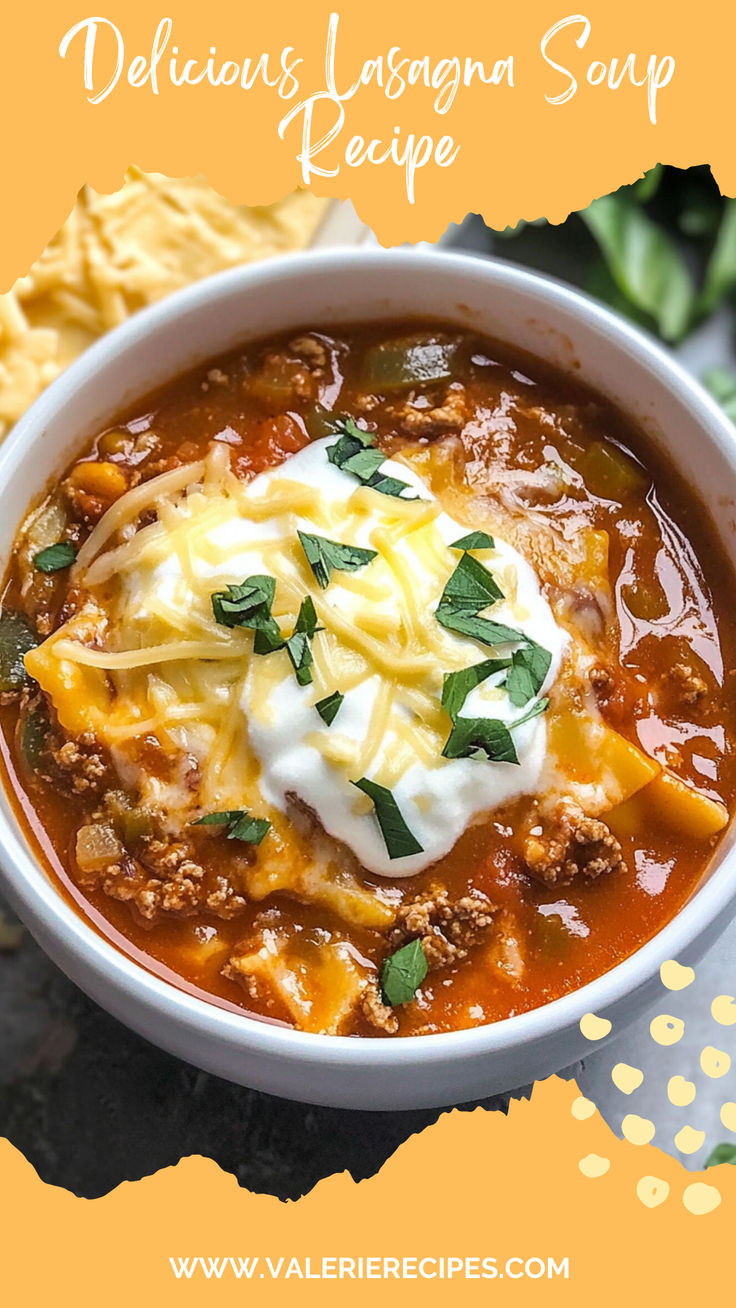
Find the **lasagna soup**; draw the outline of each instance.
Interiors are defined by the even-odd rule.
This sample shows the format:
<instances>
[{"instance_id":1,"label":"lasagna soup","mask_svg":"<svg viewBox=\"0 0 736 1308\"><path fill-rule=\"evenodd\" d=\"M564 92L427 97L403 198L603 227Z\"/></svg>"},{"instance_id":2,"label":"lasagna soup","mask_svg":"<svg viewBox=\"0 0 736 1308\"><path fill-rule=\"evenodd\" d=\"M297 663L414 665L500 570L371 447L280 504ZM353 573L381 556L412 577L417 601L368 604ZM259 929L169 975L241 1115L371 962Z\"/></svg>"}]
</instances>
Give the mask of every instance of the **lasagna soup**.
<instances>
[{"instance_id":1,"label":"lasagna soup","mask_svg":"<svg viewBox=\"0 0 736 1308\"><path fill-rule=\"evenodd\" d=\"M0 631L3 742L8 778L50 874L94 926L149 969L211 1001L309 1032L385 1038L443 1032L492 1022L546 1003L603 973L638 948L678 911L704 874L733 802L735 729L732 576L705 513L658 455L606 402L535 360L448 325L411 323L301 332L249 346L174 381L96 436L20 528L5 586Z\"/></svg>"}]
</instances>

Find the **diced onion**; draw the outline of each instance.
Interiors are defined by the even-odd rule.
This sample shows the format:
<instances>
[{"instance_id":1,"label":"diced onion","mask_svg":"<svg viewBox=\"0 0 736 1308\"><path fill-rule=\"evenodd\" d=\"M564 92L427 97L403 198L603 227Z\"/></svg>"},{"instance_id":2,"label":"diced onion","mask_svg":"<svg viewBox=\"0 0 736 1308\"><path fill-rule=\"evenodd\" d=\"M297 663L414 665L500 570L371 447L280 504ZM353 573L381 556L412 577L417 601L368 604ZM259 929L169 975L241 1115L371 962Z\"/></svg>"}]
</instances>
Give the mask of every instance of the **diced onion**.
<instances>
[{"instance_id":1,"label":"diced onion","mask_svg":"<svg viewBox=\"0 0 736 1308\"><path fill-rule=\"evenodd\" d=\"M121 843L112 828L103 824L93 824L81 827L76 836L76 860L81 871L86 872L99 871L118 860L123 852Z\"/></svg>"}]
</instances>

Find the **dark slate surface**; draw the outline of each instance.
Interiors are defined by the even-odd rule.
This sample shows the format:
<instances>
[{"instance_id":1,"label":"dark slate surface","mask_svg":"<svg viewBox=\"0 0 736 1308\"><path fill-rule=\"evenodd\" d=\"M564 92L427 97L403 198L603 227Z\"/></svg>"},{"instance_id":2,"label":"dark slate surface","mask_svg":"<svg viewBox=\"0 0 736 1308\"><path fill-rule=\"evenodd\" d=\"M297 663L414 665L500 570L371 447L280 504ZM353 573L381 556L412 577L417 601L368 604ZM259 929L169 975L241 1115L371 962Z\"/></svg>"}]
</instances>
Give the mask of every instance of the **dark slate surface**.
<instances>
[{"instance_id":1,"label":"dark slate surface","mask_svg":"<svg viewBox=\"0 0 736 1308\"><path fill-rule=\"evenodd\" d=\"M293 1199L310 1190L322 1177L348 1170L356 1180L371 1176L406 1138L438 1119L442 1110L371 1113L309 1107L231 1085L165 1054L127 1030L87 999L25 935L18 949L0 954L0 1131L30 1160L43 1180L90 1199L105 1194L122 1181L138 1179L189 1155L209 1156L251 1190ZM483 1101L487 1108L506 1111L509 1096Z\"/></svg>"}]
</instances>

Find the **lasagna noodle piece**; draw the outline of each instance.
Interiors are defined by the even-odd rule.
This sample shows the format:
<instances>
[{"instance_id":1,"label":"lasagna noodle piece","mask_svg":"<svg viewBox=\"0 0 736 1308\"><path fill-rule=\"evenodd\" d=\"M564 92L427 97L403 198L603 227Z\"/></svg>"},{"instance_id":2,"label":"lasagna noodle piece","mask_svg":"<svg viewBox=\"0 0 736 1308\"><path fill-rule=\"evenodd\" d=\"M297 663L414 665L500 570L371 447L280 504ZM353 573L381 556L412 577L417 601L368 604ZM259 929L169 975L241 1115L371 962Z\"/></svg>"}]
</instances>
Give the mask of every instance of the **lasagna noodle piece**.
<instances>
[{"instance_id":1,"label":"lasagna noodle piece","mask_svg":"<svg viewBox=\"0 0 736 1308\"><path fill-rule=\"evenodd\" d=\"M188 284L218 271L306 246L314 236L327 202L300 190L269 206L233 206L200 177L175 179L130 168L119 191L103 196L86 185L80 192L70 216L29 271L0 300L0 439L52 380L95 339L139 309Z\"/></svg>"}]
</instances>

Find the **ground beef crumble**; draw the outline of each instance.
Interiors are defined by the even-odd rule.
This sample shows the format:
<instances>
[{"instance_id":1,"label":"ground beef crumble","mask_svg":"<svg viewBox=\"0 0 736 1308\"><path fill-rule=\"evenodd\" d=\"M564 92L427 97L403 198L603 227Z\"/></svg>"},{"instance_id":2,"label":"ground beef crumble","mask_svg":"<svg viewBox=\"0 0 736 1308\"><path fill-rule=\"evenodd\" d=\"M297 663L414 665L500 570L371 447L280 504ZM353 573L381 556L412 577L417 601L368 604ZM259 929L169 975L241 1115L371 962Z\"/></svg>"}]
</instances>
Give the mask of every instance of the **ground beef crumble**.
<instances>
[{"instance_id":1,"label":"ground beef crumble","mask_svg":"<svg viewBox=\"0 0 736 1308\"><path fill-rule=\"evenodd\" d=\"M607 704L613 695L615 688L615 680L612 674L605 666L595 665L589 670L588 677L595 693L597 701L601 705Z\"/></svg>"},{"instance_id":2,"label":"ground beef crumble","mask_svg":"<svg viewBox=\"0 0 736 1308\"><path fill-rule=\"evenodd\" d=\"M579 874L590 881L605 873L626 870L621 845L603 821L588 817L574 804L568 803L560 806L554 820L549 824L533 828L525 839L523 854L528 870L534 877L551 886L568 884Z\"/></svg>"},{"instance_id":3,"label":"ground beef crumble","mask_svg":"<svg viewBox=\"0 0 736 1308\"><path fill-rule=\"evenodd\" d=\"M109 776L108 766L99 750L95 736L89 733L76 738L68 740L58 746L51 743L50 752L55 764L69 780L74 793L81 794L90 791L100 792Z\"/></svg>"},{"instance_id":4,"label":"ground beef crumble","mask_svg":"<svg viewBox=\"0 0 736 1308\"><path fill-rule=\"evenodd\" d=\"M668 679L673 686L681 703L687 706L693 706L701 702L707 694L707 684L691 665L679 663L670 668L667 675Z\"/></svg>"},{"instance_id":5,"label":"ground beef crumble","mask_svg":"<svg viewBox=\"0 0 736 1308\"><path fill-rule=\"evenodd\" d=\"M428 890L402 906L389 936L389 945L394 951L412 939L420 939L430 970L436 969L462 960L467 957L470 948L480 943L493 925L496 908L487 897L477 890L453 902L444 887L433 886Z\"/></svg>"},{"instance_id":6,"label":"ground beef crumble","mask_svg":"<svg viewBox=\"0 0 736 1308\"><path fill-rule=\"evenodd\" d=\"M399 1028L399 1020L393 1009L384 1003L381 996L379 984L375 979L367 982L360 999L360 1009L363 1016L370 1025L391 1035L396 1034Z\"/></svg>"},{"instance_id":7,"label":"ground beef crumble","mask_svg":"<svg viewBox=\"0 0 736 1308\"><path fill-rule=\"evenodd\" d=\"M201 906L201 881L204 875L203 869L191 860L185 859L176 867L161 876L152 875L148 869L125 853L120 859L99 872L81 874L78 880L85 889L99 888L111 898L134 905L145 921L154 921L162 914L193 915Z\"/></svg>"}]
</instances>

